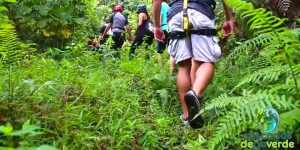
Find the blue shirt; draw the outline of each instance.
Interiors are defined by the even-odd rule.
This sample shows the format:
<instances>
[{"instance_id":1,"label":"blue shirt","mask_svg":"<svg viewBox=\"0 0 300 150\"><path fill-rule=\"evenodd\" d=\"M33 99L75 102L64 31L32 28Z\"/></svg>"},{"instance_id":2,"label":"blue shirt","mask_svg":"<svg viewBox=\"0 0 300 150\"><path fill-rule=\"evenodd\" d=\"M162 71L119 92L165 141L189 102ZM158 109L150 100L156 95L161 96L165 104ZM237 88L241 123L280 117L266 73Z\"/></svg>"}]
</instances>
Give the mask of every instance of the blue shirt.
<instances>
[{"instance_id":1,"label":"blue shirt","mask_svg":"<svg viewBox=\"0 0 300 150\"><path fill-rule=\"evenodd\" d=\"M163 2L161 6L161 14L162 18L161 23L161 29L164 30L168 30L169 28L167 22L168 18L167 20L167 12L168 12L170 8L168 4L165 2Z\"/></svg>"}]
</instances>

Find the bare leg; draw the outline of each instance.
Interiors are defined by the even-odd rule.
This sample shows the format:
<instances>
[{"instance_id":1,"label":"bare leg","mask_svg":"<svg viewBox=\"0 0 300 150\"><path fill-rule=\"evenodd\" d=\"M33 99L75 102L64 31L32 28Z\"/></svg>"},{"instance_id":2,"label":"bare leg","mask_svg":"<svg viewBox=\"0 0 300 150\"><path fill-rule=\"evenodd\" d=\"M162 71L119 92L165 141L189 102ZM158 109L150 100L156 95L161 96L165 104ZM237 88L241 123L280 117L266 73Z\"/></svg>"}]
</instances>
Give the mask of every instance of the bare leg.
<instances>
[{"instance_id":1,"label":"bare leg","mask_svg":"<svg viewBox=\"0 0 300 150\"><path fill-rule=\"evenodd\" d=\"M191 72L190 77L191 75L191 81L192 85L194 85L196 77L196 74L197 70L201 64L202 63L197 63L194 59L193 57L192 59L192 63Z\"/></svg>"},{"instance_id":2,"label":"bare leg","mask_svg":"<svg viewBox=\"0 0 300 150\"><path fill-rule=\"evenodd\" d=\"M184 117L186 120L188 116L188 112L186 104L184 98L185 94L190 90L191 84L190 76L191 66L191 59L189 59L179 62L178 74L177 79L177 84L179 95L180 100L183 111Z\"/></svg>"},{"instance_id":3,"label":"bare leg","mask_svg":"<svg viewBox=\"0 0 300 150\"><path fill-rule=\"evenodd\" d=\"M158 54L157 58L159 66L162 67L163 65L162 55L160 54Z\"/></svg>"},{"instance_id":4,"label":"bare leg","mask_svg":"<svg viewBox=\"0 0 300 150\"><path fill-rule=\"evenodd\" d=\"M207 62L203 62L197 61L193 59L192 62L191 77L192 84L193 88L192 88L195 92L197 96L201 96L201 95L206 88L208 86L211 81L213 77L214 71L214 63Z\"/></svg>"},{"instance_id":5,"label":"bare leg","mask_svg":"<svg viewBox=\"0 0 300 150\"><path fill-rule=\"evenodd\" d=\"M172 75L174 71L175 67L175 61L173 57L171 55L170 57L169 63L170 67L170 75Z\"/></svg>"}]
</instances>

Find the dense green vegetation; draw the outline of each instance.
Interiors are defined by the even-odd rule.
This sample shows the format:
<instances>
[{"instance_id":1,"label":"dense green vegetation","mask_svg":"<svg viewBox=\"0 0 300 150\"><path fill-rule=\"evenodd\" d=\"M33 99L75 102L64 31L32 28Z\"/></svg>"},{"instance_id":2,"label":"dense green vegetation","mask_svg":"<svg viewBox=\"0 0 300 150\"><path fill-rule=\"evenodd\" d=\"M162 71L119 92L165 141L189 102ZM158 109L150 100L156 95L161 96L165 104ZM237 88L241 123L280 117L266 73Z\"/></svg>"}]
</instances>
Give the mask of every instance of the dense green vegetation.
<instances>
[{"instance_id":1,"label":"dense green vegetation","mask_svg":"<svg viewBox=\"0 0 300 150\"><path fill-rule=\"evenodd\" d=\"M15 2L11 0L0 0L0 86L0 150L21 149L75 149L144 149L189 149L193 150L212 149L244 149L239 145L245 140L241 134L259 132L257 126L257 113L260 108L267 107L274 107L280 115L280 123L275 132L291 132L295 147L299 147L300 133L299 119L300 115L300 79L300 29L297 25L290 29L286 25L286 19L280 19L271 12L263 8L254 8L252 3L247 3L241 0L227 0L228 4L234 9L236 22L239 26L238 30L243 33L242 38L237 34L231 37L224 48L229 49L228 54L220 59L216 66L216 71L214 79L204 94L203 108L201 112L206 122L202 129L194 130L184 127L178 117L182 112L177 94L176 83L176 76L169 75L167 60L161 69L157 64L154 44L151 51L144 52L143 47L139 48L139 55L131 61L128 60L129 43L125 43L120 60L114 60L108 55L86 51L85 42L88 35L97 33L99 28L112 11L108 1L87 1L83 0L75 1L24 0ZM123 1L133 30L136 26L136 19L135 8L140 1ZM223 11L218 11L219 24L223 21ZM151 59L147 61L143 60L146 54L150 54ZM151 1L143 1L151 8ZM218 8L223 8L218 2Z\"/></svg>"}]
</instances>

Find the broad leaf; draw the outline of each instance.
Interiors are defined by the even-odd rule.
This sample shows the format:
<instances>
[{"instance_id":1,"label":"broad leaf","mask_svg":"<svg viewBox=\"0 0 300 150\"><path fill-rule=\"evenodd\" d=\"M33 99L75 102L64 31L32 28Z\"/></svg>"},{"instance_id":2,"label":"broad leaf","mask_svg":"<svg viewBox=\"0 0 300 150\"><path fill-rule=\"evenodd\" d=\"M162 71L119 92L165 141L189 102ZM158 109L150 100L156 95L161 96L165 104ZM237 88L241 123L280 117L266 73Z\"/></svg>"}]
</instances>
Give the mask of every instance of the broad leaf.
<instances>
[{"instance_id":1,"label":"broad leaf","mask_svg":"<svg viewBox=\"0 0 300 150\"><path fill-rule=\"evenodd\" d=\"M43 19L39 21L38 22L37 26L42 29L43 28L47 26L49 19Z\"/></svg>"},{"instance_id":2,"label":"broad leaf","mask_svg":"<svg viewBox=\"0 0 300 150\"><path fill-rule=\"evenodd\" d=\"M9 125L7 126L0 126L0 132L5 133L3 134L8 135L13 131L13 127Z\"/></svg>"}]
</instances>

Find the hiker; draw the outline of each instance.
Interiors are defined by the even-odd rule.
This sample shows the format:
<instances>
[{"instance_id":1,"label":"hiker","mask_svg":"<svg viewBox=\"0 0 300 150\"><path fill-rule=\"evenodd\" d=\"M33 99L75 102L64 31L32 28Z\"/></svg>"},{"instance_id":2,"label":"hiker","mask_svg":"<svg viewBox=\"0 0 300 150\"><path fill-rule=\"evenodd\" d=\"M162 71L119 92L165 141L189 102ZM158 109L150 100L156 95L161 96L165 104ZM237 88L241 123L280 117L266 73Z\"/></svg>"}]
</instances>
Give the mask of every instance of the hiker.
<instances>
[{"instance_id":1,"label":"hiker","mask_svg":"<svg viewBox=\"0 0 300 150\"><path fill-rule=\"evenodd\" d=\"M167 12L168 12L170 8L168 4L167 3L168 0L162 0L162 3L160 13L160 26L163 32L164 32L165 38L163 42L159 42L158 40L157 46L157 50L156 48L157 52L158 56L157 57L158 63L160 66L164 66L163 65L162 55L165 49L167 44L168 44L169 38L169 34L168 32L169 28L167 22Z\"/></svg>"},{"instance_id":2,"label":"hiker","mask_svg":"<svg viewBox=\"0 0 300 150\"><path fill-rule=\"evenodd\" d=\"M135 52L136 48L142 45L145 40L146 44L146 49L148 49L148 46L152 44L154 37L154 36L153 32L149 29L149 24L147 23L151 23L150 17L147 10L146 5L141 5L143 4L139 5L138 5L137 9L137 13L139 14L138 22L138 26L136 30L135 38L131 46L129 54L129 58L132 59L133 55ZM149 57L145 58L148 59L148 58Z\"/></svg>"},{"instance_id":3,"label":"hiker","mask_svg":"<svg viewBox=\"0 0 300 150\"><path fill-rule=\"evenodd\" d=\"M112 39L114 42L112 46L112 49L115 50L115 54L112 56L115 58L120 58L120 49L124 43L125 39L125 27L127 31L129 36L128 39L130 42L132 41L131 32L130 26L126 17L122 14L123 8L121 5L117 5L113 7L114 14L110 17L109 22L109 23L105 29L104 33L100 35L100 38L103 39L103 37L109 30L110 28L113 33Z\"/></svg>"},{"instance_id":4,"label":"hiker","mask_svg":"<svg viewBox=\"0 0 300 150\"><path fill-rule=\"evenodd\" d=\"M157 57L158 63L160 66L164 66L163 65L162 55L166 47L169 43L169 27L167 23L167 12L168 12L170 8L168 4L169 0L163 0L162 3L161 7L160 20L160 25L162 30L163 30L165 37L165 38L163 42L159 42L158 40L157 47L157 51L158 55ZM169 55L169 61L170 71L170 75L173 75L175 67L175 61L173 57Z\"/></svg>"},{"instance_id":5,"label":"hiker","mask_svg":"<svg viewBox=\"0 0 300 150\"><path fill-rule=\"evenodd\" d=\"M103 36L99 41L100 44L102 45L106 43L108 38L114 34L112 32L110 28L109 30L105 35L103 34L105 30L109 23L109 20L106 20L105 26L104 24L100 30L100 32L99 32L101 36Z\"/></svg>"},{"instance_id":6,"label":"hiker","mask_svg":"<svg viewBox=\"0 0 300 150\"><path fill-rule=\"evenodd\" d=\"M168 22L170 34L169 54L175 59L175 63L179 65L178 69L177 84L178 91L183 113L180 117L184 124L193 128L200 128L203 126L204 122L201 115L197 115L200 111L200 103L202 100L202 94L212 79L214 72L214 65L221 55L221 51L219 45L218 46L217 32L215 28L215 18L214 9L216 4L214 0L172 0L170 4L170 9L168 13ZM154 20L154 32L156 40L163 42L165 38L164 32L161 30L159 22L160 16L160 12L162 0L154 0L153 4ZM226 22L224 23L222 33L223 37L229 37L233 31L232 10L226 5L225 0L221 0L223 5L226 16Z\"/></svg>"}]
</instances>

